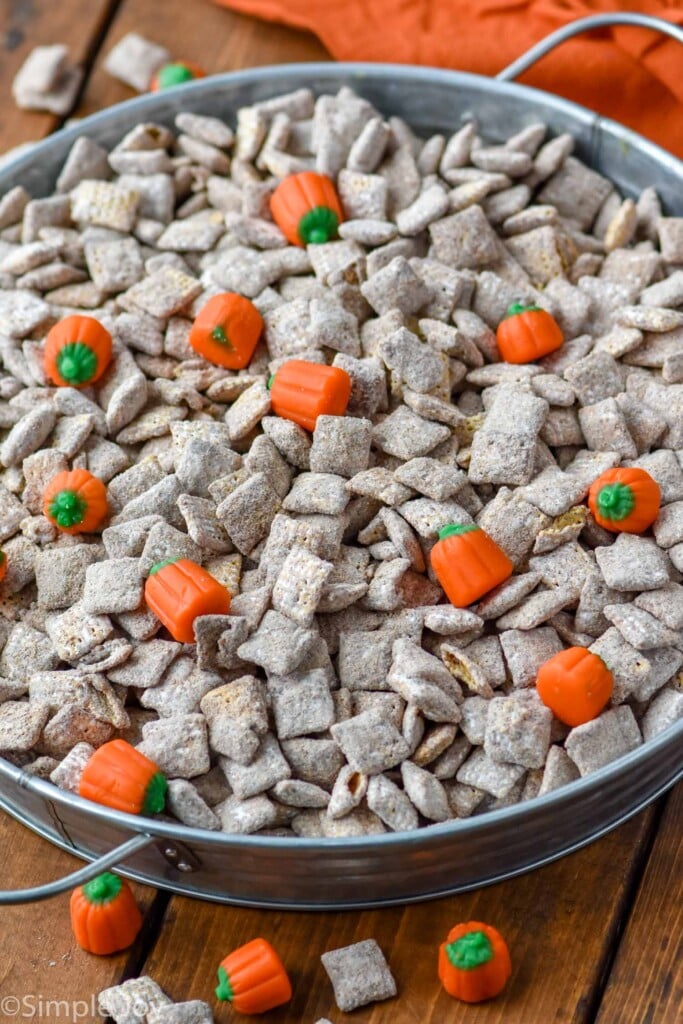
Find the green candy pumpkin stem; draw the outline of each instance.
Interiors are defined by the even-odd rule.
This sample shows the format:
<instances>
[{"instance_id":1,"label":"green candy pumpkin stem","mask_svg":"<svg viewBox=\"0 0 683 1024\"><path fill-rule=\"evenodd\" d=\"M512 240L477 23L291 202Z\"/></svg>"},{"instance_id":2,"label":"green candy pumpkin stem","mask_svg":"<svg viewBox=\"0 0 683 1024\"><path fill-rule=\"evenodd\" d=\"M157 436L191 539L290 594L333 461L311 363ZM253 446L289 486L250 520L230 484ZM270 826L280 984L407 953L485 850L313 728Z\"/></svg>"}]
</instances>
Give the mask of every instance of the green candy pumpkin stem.
<instances>
[{"instance_id":1,"label":"green candy pumpkin stem","mask_svg":"<svg viewBox=\"0 0 683 1024\"><path fill-rule=\"evenodd\" d=\"M63 347L57 356L56 361L57 368L62 378L71 384L78 385L86 383L92 379L96 373L98 362L96 353L87 345L80 342L74 342Z\"/></svg>"},{"instance_id":2,"label":"green candy pumpkin stem","mask_svg":"<svg viewBox=\"0 0 683 1024\"><path fill-rule=\"evenodd\" d=\"M163 810L166 802L167 786L167 781L163 773L157 772L152 776L146 790L142 808L142 814L151 815L159 813Z\"/></svg>"},{"instance_id":3,"label":"green candy pumpkin stem","mask_svg":"<svg viewBox=\"0 0 683 1024\"><path fill-rule=\"evenodd\" d=\"M226 970L221 966L218 967L217 973L219 980L219 984L216 989L215 993L218 999L224 1001L233 1001L234 995Z\"/></svg>"},{"instance_id":4,"label":"green candy pumpkin stem","mask_svg":"<svg viewBox=\"0 0 683 1024\"><path fill-rule=\"evenodd\" d=\"M540 311L540 307L533 305L527 305L523 303L513 303L508 309L505 318L515 316L527 312Z\"/></svg>"},{"instance_id":5,"label":"green candy pumpkin stem","mask_svg":"<svg viewBox=\"0 0 683 1024\"><path fill-rule=\"evenodd\" d=\"M154 575L170 564L173 564L179 560L178 558L169 558L156 563L150 568L149 573L150 576Z\"/></svg>"},{"instance_id":6,"label":"green candy pumpkin stem","mask_svg":"<svg viewBox=\"0 0 683 1024\"><path fill-rule=\"evenodd\" d=\"M491 942L483 931L472 931L446 946L446 953L451 964L455 967L462 970L472 970L477 968L493 959L494 954Z\"/></svg>"},{"instance_id":7,"label":"green candy pumpkin stem","mask_svg":"<svg viewBox=\"0 0 683 1024\"><path fill-rule=\"evenodd\" d=\"M213 340L231 350L234 348L225 332L224 328L220 325L217 325L211 332L211 336Z\"/></svg>"},{"instance_id":8,"label":"green candy pumpkin stem","mask_svg":"<svg viewBox=\"0 0 683 1024\"><path fill-rule=\"evenodd\" d=\"M83 521L87 507L87 502L72 490L63 490L56 494L49 506L49 513L52 519L62 528L69 528L77 525Z\"/></svg>"},{"instance_id":9,"label":"green candy pumpkin stem","mask_svg":"<svg viewBox=\"0 0 683 1024\"><path fill-rule=\"evenodd\" d=\"M330 208L323 206L317 206L308 211L301 219L298 226L298 235L305 244L323 244L336 236L339 222L337 214Z\"/></svg>"},{"instance_id":10,"label":"green candy pumpkin stem","mask_svg":"<svg viewBox=\"0 0 683 1024\"><path fill-rule=\"evenodd\" d=\"M82 890L83 894L90 903L101 904L105 904L110 902L118 896L122 887L122 883L121 879L111 873L107 872L94 878L89 882L82 886Z\"/></svg>"},{"instance_id":11,"label":"green candy pumpkin stem","mask_svg":"<svg viewBox=\"0 0 683 1024\"><path fill-rule=\"evenodd\" d=\"M454 536L475 531L479 528L474 524L448 524L441 528L438 532L439 539L442 540L450 536Z\"/></svg>"},{"instance_id":12,"label":"green candy pumpkin stem","mask_svg":"<svg viewBox=\"0 0 683 1024\"><path fill-rule=\"evenodd\" d=\"M620 521L627 517L633 510L635 506L635 498L631 486L617 482L603 486L598 494L596 503L600 514L605 520Z\"/></svg>"},{"instance_id":13,"label":"green candy pumpkin stem","mask_svg":"<svg viewBox=\"0 0 683 1024\"><path fill-rule=\"evenodd\" d=\"M162 67L158 74L158 83L160 88L164 89L193 80L195 76L191 69L180 63L172 63Z\"/></svg>"}]
</instances>

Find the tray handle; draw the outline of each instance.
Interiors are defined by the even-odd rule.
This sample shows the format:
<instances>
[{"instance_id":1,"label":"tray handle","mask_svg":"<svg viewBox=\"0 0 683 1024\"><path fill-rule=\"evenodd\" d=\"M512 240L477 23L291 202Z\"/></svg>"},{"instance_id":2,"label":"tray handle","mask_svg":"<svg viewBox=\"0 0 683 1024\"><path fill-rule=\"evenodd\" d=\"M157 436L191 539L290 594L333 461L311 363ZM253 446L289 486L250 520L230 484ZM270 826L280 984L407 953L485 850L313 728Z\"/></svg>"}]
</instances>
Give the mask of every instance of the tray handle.
<instances>
[{"instance_id":1,"label":"tray handle","mask_svg":"<svg viewBox=\"0 0 683 1024\"><path fill-rule=\"evenodd\" d=\"M530 68L540 59L562 43L575 36L585 32L614 25L629 25L647 28L664 33L683 45L683 29L670 21L645 14L624 12L594 15L578 19L554 31L535 45L495 76L496 80L506 82L511 81Z\"/></svg>"},{"instance_id":2,"label":"tray handle","mask_svg":"<svg viewBox=\"0 0 683 1024\"><path fill-rule=\"evenodd\" d=\"M19 890L0 892L0 906L30 903L48 899L84 884L105 871L116 866L138 852L155 842L155 837L145 834L139 834L128 840L113 850L101 856L86 866L64 877L40 886Z\"/></svg>"}]
</instances>

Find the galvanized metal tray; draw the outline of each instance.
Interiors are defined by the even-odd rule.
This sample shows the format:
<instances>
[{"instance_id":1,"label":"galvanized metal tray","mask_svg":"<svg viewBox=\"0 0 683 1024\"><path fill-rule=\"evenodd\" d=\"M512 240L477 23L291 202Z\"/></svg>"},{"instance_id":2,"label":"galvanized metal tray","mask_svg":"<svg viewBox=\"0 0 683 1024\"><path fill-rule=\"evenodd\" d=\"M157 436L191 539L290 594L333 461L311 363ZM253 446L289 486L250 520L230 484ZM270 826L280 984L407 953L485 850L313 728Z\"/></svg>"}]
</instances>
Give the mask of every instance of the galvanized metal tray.
<instances>
[{"instance_id":1,"label":"galvanized metal tray","mask_svg":"<svg viewBox=\"0 0 683 1024\"><path fill-rule=\"evenodd\" d=\"M408 833L339 840L316 840L234 835L189 829L176 823L138 818L95 805L30 775L0 758L0 808L50 841L93 863L67 878L21 892L0 893L0 904L21 903L56 895L115 865L122 874L145 883L209 900L249 906L302 909L380 906L421 900L479 887L530 870L595 840L643 808L683 776L683 725L682 721L652 741L592 775L541 798L501 810ZM583 30L621 22L658 28L683 43L683 32L670 23L636 14L585 18L549 37L499 76L498 81L462 73L404 66L361 64L310 64L269 67L212 77L161 94L145 96L97 114L37 145L31 152L0 171L0 194L19 183L37 196L49 193L73 141L84 134L109 147L137 123L150 120L171 125L179 110L214 114L231 121L238 107L304 86L321 94L348 84L387 114L400 114L420 133L451 132L475 116L488 140L501 140L536 120L546 121L553 133L571 132L579 157L611 179L626 196L653 184L669 214L683 216L683 163L624 127L563 99L507 82L563 39Z\"/></svg>"}]
</instances>

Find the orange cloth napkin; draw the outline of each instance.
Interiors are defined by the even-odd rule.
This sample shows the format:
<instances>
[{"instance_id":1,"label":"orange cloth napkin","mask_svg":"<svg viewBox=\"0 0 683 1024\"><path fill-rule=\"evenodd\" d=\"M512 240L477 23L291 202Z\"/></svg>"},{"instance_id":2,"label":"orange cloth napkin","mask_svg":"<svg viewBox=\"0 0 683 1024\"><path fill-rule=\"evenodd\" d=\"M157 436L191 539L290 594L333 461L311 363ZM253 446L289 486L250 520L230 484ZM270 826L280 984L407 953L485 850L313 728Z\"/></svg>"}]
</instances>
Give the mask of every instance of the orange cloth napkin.
<instances>
[{"instance_id":1,"label":"orange cloth napkin","mask_svg":"<svg viewBox=\"0 0 683 1024\"><path fill-rule=\"evenodd\" d=\"M225 6L244 13L315 32L334 57L341 60L424 64L495 75L540 39L569 22L591 14L629 10L659 16L683 26L683 0L215 0ZM564 43L520 78L521 82L564 96L623 123L683 158L683 46L674 40L652 31L628 26L595 31Z\"/></svg>"}]
</instances>

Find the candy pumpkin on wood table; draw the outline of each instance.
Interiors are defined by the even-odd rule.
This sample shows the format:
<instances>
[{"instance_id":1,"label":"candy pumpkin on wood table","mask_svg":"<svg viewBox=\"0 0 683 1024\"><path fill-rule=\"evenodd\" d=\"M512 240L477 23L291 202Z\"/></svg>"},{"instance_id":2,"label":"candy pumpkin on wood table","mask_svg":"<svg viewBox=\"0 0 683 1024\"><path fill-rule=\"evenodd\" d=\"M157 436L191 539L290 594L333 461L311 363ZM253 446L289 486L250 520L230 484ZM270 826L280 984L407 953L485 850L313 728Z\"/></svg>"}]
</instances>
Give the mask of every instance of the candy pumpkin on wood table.
<instances>
[{"instance_id":1,"label":"candy pumpkin on wood table","mask_svg":"<svg viewBox=\"0 0 683 1024\"><path fill-rule=\"evenodd\" d=\"M446 942L441 945L439 952L438 973L444 987L449 994L465 1002L476 1003L495 997L502 992L511 974L511 963L508 949L504 939L494 927L477 921L458 924L450 931Z\"/></svg>"},{"instance_id":2,"label":"candy pumpkin on wood table","mask_svg":"<svg viewBox=\"0 0 683 1024\"><path fill-rule=\"evenodd\" d=\"M219 986L215 989L218 1000L230 1002L234 1010L242 1014L260 1014L288 1002L292 995L291 983L280 959L273 947L264 938L257 938L234 951L223 960L218 969Z\"/></svg>"},{"instance_id":3,"label":"candy pumpkin on wood table","mask_svg":"<svg viewBox=\"0 0 683 1024\"><path fill-rule=\"evenodd\" d=\"M126 949L132 944L142 927L143 919L130 887L126 881L110 873L105 873L73 891L70 902L70 916L75 939L81 948L96 955L107 955Z\"/></svg>"}]
</instances>

